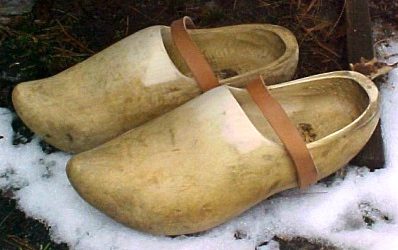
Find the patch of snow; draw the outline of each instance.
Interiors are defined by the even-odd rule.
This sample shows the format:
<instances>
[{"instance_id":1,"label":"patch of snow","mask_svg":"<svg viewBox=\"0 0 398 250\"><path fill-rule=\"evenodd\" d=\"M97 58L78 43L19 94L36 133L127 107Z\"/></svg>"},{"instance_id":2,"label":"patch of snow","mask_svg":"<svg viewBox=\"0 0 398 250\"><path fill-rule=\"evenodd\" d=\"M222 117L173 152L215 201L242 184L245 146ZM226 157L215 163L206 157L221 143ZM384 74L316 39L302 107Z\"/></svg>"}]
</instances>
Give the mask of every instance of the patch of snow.
<instances>
[{"instance_id":1,"label":"patch of snow","mask_svg":"<svg viewBox=\"0 0 398 250\"><path fill-rule=\"evenodd\" d=\"M305 191L290 190L272 199L267 200L240 216L216 228L193 237L183 236L172 238L148 235L125 227L113 221L85 203L70 186L65 173L65 165L70 156L64 153L44 154L39 147L37 138L27 145L12 146L11 119L15 115L5 109L0 109L0 135L5 136L0 141L0 188L4 190L13 189L19 206L28 216L44 221L51 227L51 233L53 240L66 242L73 249L133 249L196 249L200 250L215 249L254 249L259 243L270 242L258 249L278 249L278 245L272 241L274 235L289 237L302 236L314 240L323 240L345 249L349 248L382 250L387 249L398 249L398 137L398 68L389 73L388 81L381 87L382 99L382 127L386 149L386 168L371 172L361 167L350 167L348 174L344 179L336 178L330 186L318 184ZM391 43L389 47L381 48L387 53L398 53L398 43ZM243 239L234 239L237 231Z\"/></svg>"}]
</instances>

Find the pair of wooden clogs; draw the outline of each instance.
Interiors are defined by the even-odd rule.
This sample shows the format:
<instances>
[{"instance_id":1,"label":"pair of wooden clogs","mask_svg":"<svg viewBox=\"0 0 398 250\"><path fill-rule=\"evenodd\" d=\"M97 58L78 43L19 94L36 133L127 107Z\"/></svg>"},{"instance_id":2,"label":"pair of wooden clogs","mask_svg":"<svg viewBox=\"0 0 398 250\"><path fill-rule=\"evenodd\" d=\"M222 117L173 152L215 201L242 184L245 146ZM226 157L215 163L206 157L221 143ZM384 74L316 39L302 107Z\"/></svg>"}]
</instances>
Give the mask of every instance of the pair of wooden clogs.
<instances>
[{"instance_id":1,"label":"pair of wooden clogs","mask_svg":"<svg viewBox=\"0 0 398 250\"><path fill-rule=\"evenodd\" d=\"M287 82L293 75L298 61L298 46L294 36L286 28L264 24L241 25L210 29L185 29L194 25L188 17L173 22L171 27L155 26L139 31L79 64L55 76L41 80L19 84L13 91L13 103L18 114L29 127L49 143L65 151L78 153L68 162L67 173L72 185L85 200L114 219L131 227L151 233L173 235L197 232L216 226L239 214L273 194L296 186L305 187L338 170L359 152L371 135L379 119L378 91L373 82L361 74L347 71L333 72ZM266 87L263 81L268 85L282 83Z\"/></svg>"}]
</instances>

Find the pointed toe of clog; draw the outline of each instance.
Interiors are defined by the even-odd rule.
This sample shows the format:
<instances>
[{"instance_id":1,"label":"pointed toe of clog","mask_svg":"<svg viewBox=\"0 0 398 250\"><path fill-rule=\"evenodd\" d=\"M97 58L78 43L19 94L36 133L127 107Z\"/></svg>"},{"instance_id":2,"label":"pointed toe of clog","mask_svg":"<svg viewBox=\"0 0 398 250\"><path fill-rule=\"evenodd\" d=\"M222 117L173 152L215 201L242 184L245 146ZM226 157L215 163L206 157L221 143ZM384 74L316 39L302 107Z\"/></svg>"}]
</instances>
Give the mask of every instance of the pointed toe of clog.
<instances>
[{"instance_id":1,"label":"pointed toe of clog","mask_svg":"<svg viewBox=\"0 0 398 250\"><path fill-rule=\"evenodd\" d=\"M68 122L64 119L60 119L62 113L60 108L56 109L55 107L59 106L58 101L42 92L40 84L28 82L19 84L13 89L12 96L12 100L15 111L21 119L30 129L49 143L58 148L62 147L63 140L57 137L56 133L58 129ZM71 151L69 147L64 151Z\"/></svg>"},{"instance_id":2,"label":"pointed toe of clog","mask_svg":"<svg viewBox=\"0 0 398 250\"><path fill-rule=\"evenodd\" d=\"M40 92L33 90L34 85L27 83L21 83L16 86L13 90L12 95L12 102L15 110L18 115L27 126L32 130L37 133L37 128L43 127L46 120L49 115L45 115L45 106L42 107L38 106L43 98L41 96ZM49 135L45 135L46 137Z\"/></svg>"},{"instance_id":3,"label":"pointed toe of clog","mask_svg":"<svg viewBox=\"0 0 398 250\"><path fill-rule=\"evenodd\" d=\"M95 166L89 166L88 161L82 159L78 156L73 156L68 162L66 166L66 173L70 183L72 187L76 190L78 194L90 204L95 207L101 206L102 195L106 193L107 184L102 182L98 177L95 172Z\"/></svg>"},{"instance_id":4,"label":"pointed toe of clog","mask_svg":"<svg viewBox=\"0 0 398 250\"><path fill-rule=\"evenodd\" d=\"M79 176L81 176L81 172L82 168L80 162L74 157L72 157L68 162L66 166L66 173L69 180L73 187L74 186L76 188L80 186L79 180Z\"/></svg>"},{"instance_id":5,"label":"pointed toe of clog","mask_svg":"<svg viewBox=\"0 0 398 250\"><path fill-rule=\"evenodd\" d=\"M98 138L92 138L86 134L91 130L85 124L85 120L89 124L88 115L77 116L84 111L82 106L78 104L78 99L70 97L70 89L54 89L48 88L48 85L54 83L53 79L48 79L18 84L13 90L12 95L12 101L16 112L23 122L36 134L48 143L57 148L67 152L81 152L90 148L86 145Z\"/></svg>"},{"instance_id":6,"label":"pointed toe of clog","mask_svg":"<svg viewBox=\"0 0 398 250\"><path fill-rule=\"evenodd\" d=\"M12 99L13 105L18 114L24 114L25 112L29 107L29 96L30 98L29 91L29 86L28 86L25 84L19 84L15 86L12 92Z\"/></svg>"},{"instance_id":7,"label":"pointed toe of clog","mask_svg":"<svg viewBox=\"0 0 398 250\"><path fill-rule=\"evenodd\" d=\"M91 189L90 186L98 191L98 187L94 187L92 186L96 184L95 183L91 183L90 179L86 177L86 172L88 172L84 170L88 170L85 166L84 161L81 161L79 158L73 157L68 161L66 168L66 173L70 183L72 186L77 192L81 196L85 199L90 198L85 195Z\"/></svg>"}]
</instances>

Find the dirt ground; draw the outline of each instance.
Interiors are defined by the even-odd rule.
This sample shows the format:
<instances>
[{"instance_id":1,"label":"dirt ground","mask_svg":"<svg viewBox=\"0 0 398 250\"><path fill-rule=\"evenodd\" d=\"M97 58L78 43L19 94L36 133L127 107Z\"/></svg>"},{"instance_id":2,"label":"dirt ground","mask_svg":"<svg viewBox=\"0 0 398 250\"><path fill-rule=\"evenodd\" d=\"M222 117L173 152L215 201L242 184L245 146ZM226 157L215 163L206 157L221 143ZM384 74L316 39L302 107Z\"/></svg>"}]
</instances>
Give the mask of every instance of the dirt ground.
<instances>
[{"instance_id":1,"label":"dirt ground","mask_svg":"<svg viewBox=\"0 0 398 250\"><path fill-rule=\"evenodd\" d=\"M300 60L295 78L307 76L319 73L347 68L345 52L344 0L268 0L215 0L211 1L199 0L167 0L163 1L147 0L140 1L106 0L65 1L57 0L37 0L31 13L21 16L13 16L3 17L0 22L0 107L13 109L10 96L13 87L19 82L37 79L53 75L83 60L126 36L151 25L161 24L168 25L172 20L187 15L191 16L199 27L214 27L226 25L246 23L271 23L287 27L296 35L300 48ZM12 191L0 193L0 249L8 250L15 249L40 249L44 250L57 249L68 249L67 244L57 244L51 241L48 235L48 228L41 222L28 218L17 209L16 203L12 198ZM375 1L371 5L372 20L381 20L386 26L386 33L393 26L398 26L398 4L391 0ZM281 249L336 249L326 243L312 243L303 238L287 239L281 236L274 238L280 243ZM17 119L12 124L15 132L14 144L28 143L34 134ZM57 150L43 142L42 147L47 154Z\"/></svg>"}]
</instances>

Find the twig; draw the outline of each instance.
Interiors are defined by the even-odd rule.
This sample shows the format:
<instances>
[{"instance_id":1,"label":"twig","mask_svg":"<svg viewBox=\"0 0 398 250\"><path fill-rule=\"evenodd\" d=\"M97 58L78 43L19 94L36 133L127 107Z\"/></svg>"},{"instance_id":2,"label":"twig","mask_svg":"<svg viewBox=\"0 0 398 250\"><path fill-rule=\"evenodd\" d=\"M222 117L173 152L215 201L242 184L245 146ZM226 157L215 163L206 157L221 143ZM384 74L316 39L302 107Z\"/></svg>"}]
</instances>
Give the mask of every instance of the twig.
<instances>
[{"instance_id":1,"label":"twig","mask_svg":"<svg viewBox=\"0 0 398 250\"><path fill-rule=\"evenodd\" d=\"M57 20L55 20L60 27L62 32L63 32L65 36L66 36L70 39L75 42L77 46L86 51L90 53L91 54L95 54L95 52L84 45L78 40L71 35L67 32L62 24L56 19Z\"/></svg>"},{"instance_id":2,"label":"twig","mask_svg":"<svg viewBox=\"0 0 398 250\"><path fill-rule=\"evenodd\" d=\"M18 248L18 249L20 248L28 250L34 250L36 249L27 243L27 242L20 238L14 235L7 235L7 239L3 239L3 241L9 244Z\"/></svg>"},{"instance_id":3,"label":"twig","mask_svg":"<svg viewBox=\"0 0 398 250\"><path fill-rule=\"evenodd\" d=\"M305 15L313 8L315 4L318 0L312 0L311 2L305 11L304 14Z\"/></svg>"},{"instance_id":4,"label":"twig","mask_svg":"<svg viewBox=\"0 0 398 250\"><path fill-rule=\"evenodd\" d=\"M267 2L263 0L261 0L259 4L258 5L259 9L260 8L266 7L264 8L271 6L272 4Z\"/></svg>"},{"instance_id":5,"label":"twig","mask_svg":"<svg viewBox=\"0 0 398 250\"><path fill-rule=\"evenodd\" d=\"M340 12L340 13L336 21L332 27L331 29L326 36L327 37L329 37L333 32L337 26L341 19L344 13L345 8L346 4L346 0L344 0L344 3L341 11Z\"/></svg>"},{"instance_id":6,"label":"twig","mask_svg":"<svg viewBox=\"0 0 398 250\"><path fill-rule=\"evenodd\" d=\"M297 3L297 10L299 10L301 6L301 0L298 0Z\"/></svg>"},{"instance_id":7,"label":"twig","mask_svg":"<svg viewBox=\"0 0 398 250\"><path fill-rule=\"evenodd\" d=\"M154 18L154 20L158 20L158 18L169 8L165 7L160 11L158 13Z\"/></svg>"},{"instance_id":8,"label":"twig","mask_svg":"<svg viewBox=\"0 0 398 250\"><path fill-rule=\"evenodd\" d=\"M141 15L147 19L152 22L157 21L155 20L149 16L145 14L133 6L130 6L128 7L137 13Z\"/></svg>"},{"instance_id":9,"label":"twig","mask_svg":"<svg viewBox=\"0 0 398 250\"><path fill-rule=\"evenodd\" d=\"M317 39L314 39L318 46L332 54L339 58L342 56L340 55L336 52L321 42Z\"/></svg>"},{"instance_id":10,"label":"twig","mask_svg":"<svg viewBox=\"0 0 398 250\"><path fill-rule=\"evenodd\" d=\"M54 8L53 8L50 10L58 12L65 15L66 16L68 16L77 21L79 20L77 17L67 12L60 9Z\"/></svg>"},{"instance_id":11,"label":"twig","mask_svg":"<svg viewBox=\"0 0 398 250\"><path fill-rule=\"evenodd\" d=\"M373 46L373 47L377 47L380 43L387 42L391 40L390 38L386 38L379 40L374 43Z\"/></svg>"},{"instance_id":12,"label":"twig","mask_svg":"<svg viewBox=\"0 0 398 250\"><path fill-rule=\"evenodd\" d=\"M91 54L77 53L73 51L58 47L53 47L54 50L57 50L61 52L62 53L70 55L68 56L77 57L87 57ZM56 57L57 57L57 55L53 56Z\"/></svg>"},{"instance_id":13,"label":"twig","mask_svg":"<svg viewBox=\"0 0 398 250\"><path fill-rule=\"evenodd\" d=\"M12 211L6 215L2 220L0 223L0 228L3 224L9 217L12 213ZM0 139L5 137L1 136L0 135Z\"/></svg>"},{"instance_id":14,"label":"twig","mask_svg":"<svg viewBox=\"0 0 398 250\"><path fill-rule=\"evenodd\" d=\"M129 20L129 16L127 16L126 19L126 25L125 34L123 35L127 36L129 32L129 25L130 21Z\"/></svg>"},{"instance_id":15,"label":"twig","mask_svg":"<svg viewBox=\"0 0 398 250\"><path fill-rule=\"evenodd\" d=\"M325 60L328 60L332 62L336 65L339 70L342 70L343 68L337 61L329 56L325 53L319 50L316 52L318 53L324 57L327 59Z\"/></svg>"},{"instance_id":16,"label":"twig","mask_svg":"<svg viewBox=\"0 0 398 250\"><path fill-rule=\"evenodd\" d=\"M314 31L322 30L326 28L332 24L328 22L322 22L316 25L311 28L307 28L302 26L301 27L306 33L310 33Z\"/></svg>"},{"instance_id":17,"label":"twig","mask_svg":"<svg viewBox=\"0 0 398 250\"><path fill-rule=\"evenodd\" d=\"M392 54L391 54L384 56L384 59L390 59L392 57L397 57L398 55L398 53L394 53Z\"/></svg>"}]
</instances>

